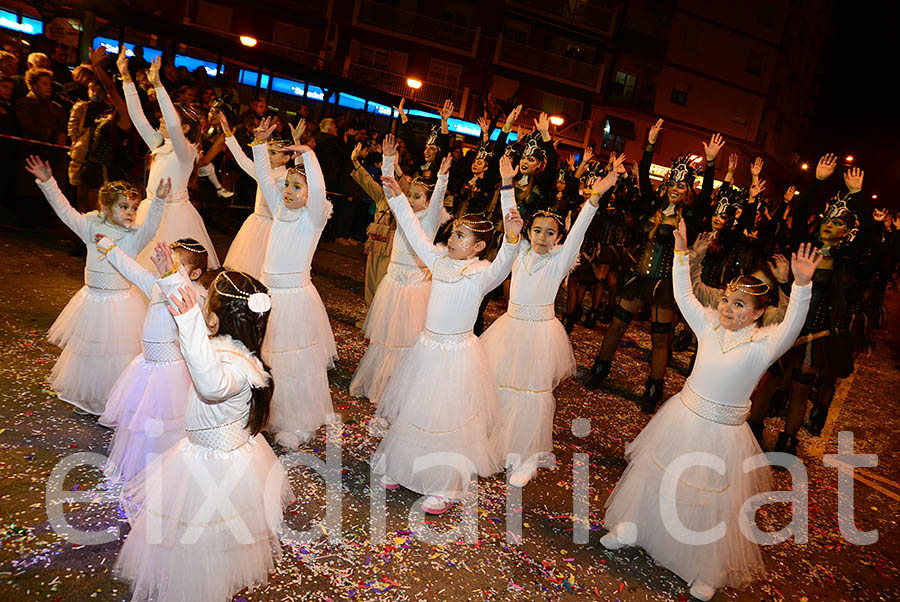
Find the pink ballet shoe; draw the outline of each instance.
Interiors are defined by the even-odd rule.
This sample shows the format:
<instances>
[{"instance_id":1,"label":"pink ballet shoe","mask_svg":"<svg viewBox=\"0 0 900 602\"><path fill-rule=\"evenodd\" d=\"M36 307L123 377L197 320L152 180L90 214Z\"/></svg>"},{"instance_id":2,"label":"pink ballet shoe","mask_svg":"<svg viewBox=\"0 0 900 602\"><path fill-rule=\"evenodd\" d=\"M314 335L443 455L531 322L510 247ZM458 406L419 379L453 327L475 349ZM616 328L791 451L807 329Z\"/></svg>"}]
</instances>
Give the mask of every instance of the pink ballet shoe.
<instances>
[{"instance_id":1,"label":"pink ballet shoe","mask_svg":"<svg viewBox=\"0 0 900 602\"><path fill-rule=\"evenodd\" d=\"M387 475L383 475L380 479L380 483L383 488L387 490L395 490L401 487L399 483L391 479Z\"/></svg>"},{"instance_id":2,"label":"pink ballet shoe","mask_svg":"<svg viewBox=\"0 0 900 602\"><path fill-rule=\"evenodd\" d=\"M430 496L423 502L422 506L425 512L432 515L440 515L447 511L453 504L451 501L439 496Z\"/></svg>"}]
</instances>

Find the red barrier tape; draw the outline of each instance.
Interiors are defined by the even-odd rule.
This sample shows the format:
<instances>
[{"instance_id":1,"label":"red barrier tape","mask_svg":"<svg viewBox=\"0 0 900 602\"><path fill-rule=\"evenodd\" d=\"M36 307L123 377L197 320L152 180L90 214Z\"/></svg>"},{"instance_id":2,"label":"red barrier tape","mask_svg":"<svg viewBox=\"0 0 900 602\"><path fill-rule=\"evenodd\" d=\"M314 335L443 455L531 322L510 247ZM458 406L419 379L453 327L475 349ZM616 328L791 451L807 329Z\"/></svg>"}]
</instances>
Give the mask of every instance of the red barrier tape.
<instances>
[{"instance_id":1,"label":"red barrier tape","mask_svg":"<svg viewBox=\"0 0 900 602\"><path fill-rule=\"evenodd\" d=\"M26 142L41 145L69 150L71 147L64 145L55 144L36 140L30 139L9 135L4 134L0 134L0 138L4 138L12 140Z\"/></svg>"}]
</instances>

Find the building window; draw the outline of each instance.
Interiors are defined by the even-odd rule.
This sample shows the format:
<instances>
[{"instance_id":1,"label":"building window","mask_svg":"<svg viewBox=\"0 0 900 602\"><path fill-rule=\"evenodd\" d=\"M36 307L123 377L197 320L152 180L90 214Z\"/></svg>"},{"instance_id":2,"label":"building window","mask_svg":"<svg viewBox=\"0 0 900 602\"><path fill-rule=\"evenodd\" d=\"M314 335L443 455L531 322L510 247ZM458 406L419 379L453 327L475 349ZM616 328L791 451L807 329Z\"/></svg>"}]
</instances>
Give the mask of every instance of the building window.
<instances>
[{"instance_id":1,"label":"building window","mask_svg":"<svg viewBox=\"0 0 900 602\"><path fill-rule=\"evenodd\" d=\"M442 60L431 58L427 79L428 83L450 89L458 89L461 77L461 66L457 64L448 62Z\"/></svg>"},{"instance_id":2,"label":"building window","mask_svg":"<svg viewBox=\"0 0 900 602\"><path fill-rule=\"evenodd\" d=\"M620 96L619 101L626 103L631 103L634 97L637 78L633 75L621 71L616 74L615 80L616 84L617 92Z\"/></svg>"},{"instance_id":3,"label":"building window","mask_svg":"<svg viewBox=\"0 0 900 602\"><path fill-rule=\"evenodd\" d=\"M686 106L686 103L689 91L689 85L686 83L676 83L673 88L670 99L671 103Z\"/></svg>"},{"instance_id":4,"label":"building window","mask_svg":"<svg viewBox=\"0 0 900 602\"><path fill-rule=\"evenodd\" d=\"M760 76L762 72L763 58L760 53L752 49L750 49L748 53L747 60L745 68L745 72L751 75Z\"/></svg>"},{"instance_id":5,"label":"building window","mask_svg":"<svg viewBox=\"0 0 900 602\"><path fill-rule=\"evenodd\" d=\"M624 151L625 143L625 138L622 136L617 136L612 130L610 120L607 119L604 125L603 133L602 146L603 149L608 151L620 153Z\"/></svg>"},{"instance_id":6,"label":"building window","mask_svg":"<svg viewBox=\"0 0 900 602\"><path fill-rule=\"evenodd\" d=\"M568 101L566 97L559 96L551 94L545 92L543 96L542 110L550 115L565 115Z\"/></svg>"},{"instance_id":7,"label":"building window","mask_svg":"<svg viewBox=\"0 0 900 602\"><path fill-rule=\"evenodd\" d=\"M389 70L390 60L390 52L377 47L360 44L358 59L357 61L359 64L383 70Z\"/></svg>"},{"instance_id":8,"label":"building window","mask_svg":"<svg viewBox=\"0 0 900 602\"><path fill-rule=\"evenodd\" d=\"M274 43L303 50L307 50L310 30L305 28L295 26L284 22L276 21L273 29L272 40Z\"/></svg>"}]
</instances>

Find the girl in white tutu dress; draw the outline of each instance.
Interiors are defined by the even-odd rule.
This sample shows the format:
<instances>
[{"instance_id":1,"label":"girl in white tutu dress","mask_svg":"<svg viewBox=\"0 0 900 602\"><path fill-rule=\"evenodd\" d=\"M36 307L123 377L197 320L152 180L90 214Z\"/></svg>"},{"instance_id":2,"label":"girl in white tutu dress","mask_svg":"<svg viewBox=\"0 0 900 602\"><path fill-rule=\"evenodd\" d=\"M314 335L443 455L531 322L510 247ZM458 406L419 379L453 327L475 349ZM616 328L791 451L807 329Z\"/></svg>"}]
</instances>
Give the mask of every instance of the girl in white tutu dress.
<instances>
[{"instance_id":1,"label":"girl in white tutu dress","mask_svg":"<svg viewBox=\"0 0 900 602\"><path fill-rule=\"evenodd\" d=\"M698 337L698 351L695 365L681 392L668 400L626 450L628 467L606 503L605 527L610 530L600 541L608 550L631 544L642 547L658 562L689 583L693 597L707 601L721 587L741 587L766 573L758 545L744 534L752 517L740 512L741 505L751 497L771 489L768 467L744 473L743 461L762 452L746 421L750 395L764 371L792 345L804 323L811 296L811 278L822 257L810 245L802 245L792 257L793 284L788 307L781 324L762 328L757 325L766 308L769 286L753 276L741 276L730 282L716 310L703 308L691 290L685 226L681 220L676 233L673 273L674 295L684 319ZM675 462L691 460L684 471ZM709 540L698 538L722 530ZM686 454L699 454L698 459L682 457Z\"/></svg>"},{"instance_id":2,"label":"girl in white tutu dress","mask_svg":"<svg viewBox=\"0 0 900 602\"><path fill-rule=\"evenodd\" d=\"M500 284L508 275L517 251L522 220L515 207L513 187L509 185L500 190L506 238L492 263L479 259L493 235L493 223L476 215L466 215L455 222L447 246L434 246L424 232L395 179L384 178L386 196L399 228L404 231L413 250L431 271L433 280L424 329L393 375L379 405L379 413L393 418L391 426L378 448L374 460L374 472L383 475L380 482L387 490L402 486L427 496L422 505L425 513L442 514L456 500L464 498L473 477L491 475L502 469L502 462L489 437L497 424L499 407L497 393L483 346L472 331L483 296ZM513 174L509 159L501 158L501 169Z\"/></svg>"},{"instance_id":3,"label":"girl in white tutu dress","mask_svg":"<svg viewBox=\"0 0 900 602\"><path fill-rule=\"evenodd\" d=\"M150 299L141 339L142 352L127 366L111 391L108 403L99 423L110 428L117 427L104 471L108 479L129 481L157 456L170 448L185 436L184 425L185 408L192 386L191 379L179 348L176 325L168 309L168 298L156 281L156 277L131 258L109 239L103 236L97 242L97 248L105 254L106 260ZM179 270L203 305L206 299L206 289L196 282L206 272L207 258L205 249L192 239L184 239L171 244L180 265Z\"/></svg>"},{"instance_id":4,"label":"girl in white tutu dress","mask_svg":"<svg viewBox=\"0 0 900 602\"><path fill-rule=\"evenodd\" d=\"M260 280L273 218L259 186L255 198L253 213L246 219L230 245L224 264L229 269L245 272ZM220 110L218 118L226 137L225 144L242 170L253 178L257 179L256 171L252 160L244 154L230 127L224 114ZM268 140L268 149L273 178L278 184L283 186L291 153L285 151L281 148L290 144L285 140ZM291 126L294 133L295 143L299 143L299 138L305 128L305 120L302 120L296 129Z\"/></svg>"},{"instance_id":5,"label":"girl in white tutu dress","mask_svg":"<svg viewBox=\"0 0 900 602\"><path fill-rule=\"evenodd\" d=\"M363 327L369 345L351 381L349 394L367 398L376 405L394 371L424 327L427 304L431 286L431 273L415 254L402 230L396 229L394 234L390 262L386 276L378 286ZM447 188L451 158L448 154L442 162L430 199L427 195L431 185L417 178L409 185L408 196L414 212L429 242L433 240L445 216L450 219L443 209L443 199ZM396 157L393 135L387 133L382 145L383 154L382 175L393 178Z\"/></svg>"},{"instance_id":6,"label":"girl in white tutu dress","mask_svg":"<svg viewBox=\"0 0 900 602\"><path fill-rule=\"evenodd\" d=\"M36 177L38 186L61 221L74 232L88 248L84 275L86 284L71 299L50 328L47 339L63 350L51 373L51 387L63 401L75 406L77 413L99 415L103 414L112 387L125 368L140 351L141 326L146 312L146 299L104 259L93 243L97 234L107 236L132 258L151 241L161 220L167 193L170 187L168 180L160 181L146 220L139 228L134 227L139 198L137 190L125 181L106 182L98 192L99 211L82 214L75 210L63 195L54 179L49 164L32 155L26 162L26 169Z\"/></svg>"},{"instance_id":7,"label":"girl in white tutu dress","mask_svg":"<svg viewBox=\"0 0 900 602\"><path fill-rule=\"evenodd\" d=\"M171 178L172 189L166 199L165 210L157 238L164 240L177 240L183 238L194 238L208 251L208 268L215 269L220 265L213 245L201 217L188 198L188 183L199 155L194 141L199 140L199 116L191 109L183 105L175 106L158 77L162 59L158 56L148 70L149 81L153 84L162 116L158 130L153 129L145 115L135 85L131 80L128 68L128 60L123 50L119 55L117 63L123 82L123 88L129 117L143 140L151 150L152 156L148 180L151 184L166 178ZM153 267L150 261L153 246L143 249L137 260L149 270ZM138 208L137 223L144 221L150 203L145 199Z\"/></svg>"},{"instance_id":8,"label":"girl in white tutu dress","mask_svg":"<svg viewBox=\"0 0 900 602\"><path fill-rule=\"evenodd\" d=\"M334 338L323 302L310 279L311 262L322 232L331 212L331 204L326 200L324 179L315 154L306 146L288 146L284 150L301 152L303 166L289 169L283 185L276 182L272 174L266 141L275 128L267 117L255 132L253 151L257 179L269 209L275 217L269 239L263 270L263 280L269 288L273 306L268 333L262 348L262 357L270 366L276 383L268 431L274 433L279 444L287 448L296 448L311 439L333 411L327 373L337 356Z\"/></svg>"},{"instance_id":9,"label":"girl in white tutu dress","mask_svg":"<svg viewBox=\"0 0 900 602\"><path fill-rule=\"evenodd\" d=\"M491 436L501 456L514 470L509 483L521 488L535 475L540 454L552 452L552 432L555 403L552 391L559 383L575 374L576 364L569 338L563 326L555 316L554 302L561 282L573 267L586 232L598 209L601 197L615 185L625 155L621 155L605 178L591 183L594 188L589 201L584 204L563 244L556 245L564 231L564 217L547 210L535 212L529 228L529 240L522 243L513 266L508 309L487 330L480 338L490 361L500 400L500 422Z\"/></svg>"},{"instance_id":10,"label":"girl in white tutu dress","mask_svg":"<svg viewBox=\"0 0 900 602\"><path fill-rule=\"evenodd\" d=\"M152 600L156 602L228 602L239 590L265 581L281 551L279 542L284 508L293 498L284 470L260 432L268 414L271 383L265 367L257 357L269 317L270 301L262 284L244 273L226 271L219 275L209 290L208 313L209 329L217 335L210 341L204 319L192 288L178 271L159 282L169 295L178 329L179 344L194 386L188 399L185 422L187 436L158 458L124 488L122 498L131 528L114 567L115 576L132 584L133 600ZM172 266L168 248L163 243L158 249L161 271Z\"/></svg>"}]
</instances>

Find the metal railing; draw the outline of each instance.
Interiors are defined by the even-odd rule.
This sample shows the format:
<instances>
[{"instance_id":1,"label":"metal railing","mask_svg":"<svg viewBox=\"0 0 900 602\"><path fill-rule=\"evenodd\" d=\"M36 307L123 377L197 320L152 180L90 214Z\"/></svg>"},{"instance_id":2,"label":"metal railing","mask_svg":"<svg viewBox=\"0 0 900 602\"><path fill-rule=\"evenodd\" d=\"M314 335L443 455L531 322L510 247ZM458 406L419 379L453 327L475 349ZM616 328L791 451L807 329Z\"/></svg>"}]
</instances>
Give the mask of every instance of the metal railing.
<instances>
[{"instance_id":1,"label":"metal railing","mask_svg":"<svg viewBox=\"0 0 900 602\"><path fill-rule=\"evenodd\" d=\"M594 91L599 90L603 71L602 65L595 65L571 59L564 56L539 49L535 47L507 40L500 36L496 58L497 62L521 70L537 73L549 78L573 84Z\"/></svg>"},{"instance_id":2,"label":"metal railing","mask_svg":"<svg viewBox=\"0 0 900 602\"><path fill-rule=\"evenodd\" d=\"M456 107L462 107L464 99L465 92L457 89L443 87L424 82L421 88L414 90L407 85L407 76L405 75L347 61L345 67L343 76L358 83L372 87L382 91L432 106L439 107L448 99L452 100Z\"/></svg>"},{"instance_id":3,"label":"metal railing","mask_svg":"<svg viewBox=\"0 0 900 602\"><path fill-rule=\"evenodd\" d=\"M358 23L398 33L426 41L462 50L474 54L480 31L480 28L461 26L450 22L394 7L372 0L359 0L356 19Z\"/></svg>"}]
</instances>

